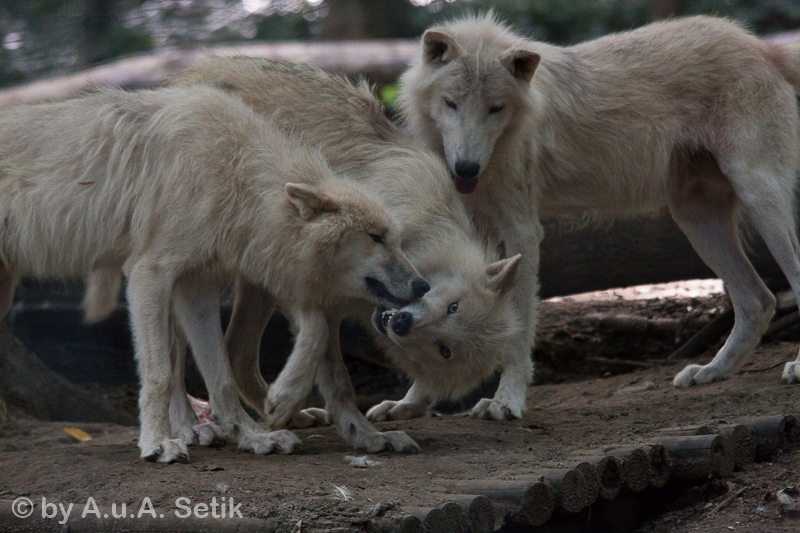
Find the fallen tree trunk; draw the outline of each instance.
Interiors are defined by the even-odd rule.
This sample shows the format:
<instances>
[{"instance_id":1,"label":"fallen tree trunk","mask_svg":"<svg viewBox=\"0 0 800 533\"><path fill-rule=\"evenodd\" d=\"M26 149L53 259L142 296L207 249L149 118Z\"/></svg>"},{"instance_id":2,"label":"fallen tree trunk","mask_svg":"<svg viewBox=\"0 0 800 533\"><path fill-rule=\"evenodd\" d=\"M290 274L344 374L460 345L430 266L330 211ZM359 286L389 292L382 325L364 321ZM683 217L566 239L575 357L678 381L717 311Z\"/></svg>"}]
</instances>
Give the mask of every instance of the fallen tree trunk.
<instances>
[{"instance_id":1,"label":"fallen tree trunk","mask_svg":"<svg viewBox=\"0 0 800 533\"><path fill-rule=\"evenodd\" d=\"M541 245L541 297L546 298L620 287L717 277L699 257L666 210L657 215L618 220L611 223L575 229L562 222L545 221L546 236ZM783 279L783 275L760 238L754 237L749 247L749 257L763 279Z\"/></svg>"},{"instance_id":2,"label":"fallen tree trunk","mask_svg":"<svg viewBox=\"0 0 800 533\"><path fill-rule=\"evenodd\" d=\"M74 385L49 368L33 353L26 349L10 330L5 322L0 322L0 393L6 400L9 405L17 407L37 418L45 420L94 422L110 422L133 426L136 422L135 417L129 413L118 410Z\"/></svg>"},{"instance_id":3,"label":"fallen tree trunk","mask_svg":"<svg viewBox=\"0 0 800 533\"><path fill-rule=\"evenodd\" d=\"M137 89L157 86L170 76L186 68L200 58L209 55L241 55L307 63L329 71L339 72L349 76L364 76L372 83L384 84L396 81L416 52L416 40L379 40L381 41L295 42L271 44L255 44L206 48L200 47L184 50L173 50L126 58L67 76L42 80L0 91L0 107L23 103L64 100L94 87L120 87L128 89Z\"/></svg>"}]
</instances>

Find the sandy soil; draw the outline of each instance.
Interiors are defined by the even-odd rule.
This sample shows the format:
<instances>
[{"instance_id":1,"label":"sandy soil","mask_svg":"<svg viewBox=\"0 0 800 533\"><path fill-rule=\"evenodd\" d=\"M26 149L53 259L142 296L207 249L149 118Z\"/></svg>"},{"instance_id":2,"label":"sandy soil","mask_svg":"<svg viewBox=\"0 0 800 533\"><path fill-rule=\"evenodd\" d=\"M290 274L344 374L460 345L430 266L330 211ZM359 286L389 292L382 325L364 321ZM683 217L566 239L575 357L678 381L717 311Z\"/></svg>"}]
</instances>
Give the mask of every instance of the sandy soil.
<instances>
[{"instance_id":1,"label":"sandy soil","mask_svg":"<svg viewBox=\"0 0 800 533\"><path fill-rule=\"evenodd\" d=\"M544 303L538 357L543 374L567 376L568 382L542 384L529 388L529 411L522 421L492 422L451 415L377 425L382 430L405 430L424 450L416 456L384 454L369 456L380 465L357 469L345 462L346 455L361 455L349 449L331 427L296 431L306 446L304 455L255 457L238 451L232 444L218 449L193 448L189 465L157 465L138 460L137 429L106 424L75 424L94 438L79 444L62 431L68 424L36 421L18 414L13 422L0 427L0 502L22 497L83 505L92 496L100 508L123 503L138 509L146 496L158 511L174 511L177 497L185 497L196 503L232 497L245 517L275 519L280 532L375 531L375 526L358 514L390 502L386 517L398 516L411 506L435 506L448 499L442 481L457 479L505 479L567 464L571 453L610 444L628 444L646 441L657 429L689 424L721 424L749 416L800 413L800 387L780 383L782 363L796 356L797 344L783 342L761 346L734 380L686 390L675 390L670 379L681 367L658 363L725 305L723 296L628 301L552 302ZM649 533L684 531L794 532L800 530L800 516L781 512L775 496L779 489L800 483L800 451L779 455L774 462L756 464L728 479L667 497L659 496L654 504L630 513L633 524L641 518L650 521L638 531ZM674 332L634 335L598 326L598 317L622 315L676 319ZM594 363L589 359L599 353L603 359L635 359L648 365L622 375L626 363ZM747 489L726 508L711 514L715 506L741 487ZM403 390L392 390L387 395L398 396ZM381 374L378 366L366 371Z\"/></svg>"}]
</instances>

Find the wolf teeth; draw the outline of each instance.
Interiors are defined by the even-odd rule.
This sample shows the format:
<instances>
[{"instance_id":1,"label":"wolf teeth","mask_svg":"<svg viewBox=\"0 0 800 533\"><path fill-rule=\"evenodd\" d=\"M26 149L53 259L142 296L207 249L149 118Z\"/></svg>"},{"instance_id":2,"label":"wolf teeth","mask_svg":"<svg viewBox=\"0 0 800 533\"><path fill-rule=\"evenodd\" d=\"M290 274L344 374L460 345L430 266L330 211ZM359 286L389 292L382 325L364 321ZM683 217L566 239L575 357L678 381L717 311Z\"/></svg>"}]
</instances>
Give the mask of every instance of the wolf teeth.
<instances>
[{"instance_id":1,"label":"wolf teeth","mask_svg":"<svg viewBox=\"0 0 800 533\"><path fill-rule=\"evenodd\" d=\"M397 309L391 309L384 311L381 315L381 321L385 329L388 325L393 316L397 313Z\"/></svg>"}]
</instances>

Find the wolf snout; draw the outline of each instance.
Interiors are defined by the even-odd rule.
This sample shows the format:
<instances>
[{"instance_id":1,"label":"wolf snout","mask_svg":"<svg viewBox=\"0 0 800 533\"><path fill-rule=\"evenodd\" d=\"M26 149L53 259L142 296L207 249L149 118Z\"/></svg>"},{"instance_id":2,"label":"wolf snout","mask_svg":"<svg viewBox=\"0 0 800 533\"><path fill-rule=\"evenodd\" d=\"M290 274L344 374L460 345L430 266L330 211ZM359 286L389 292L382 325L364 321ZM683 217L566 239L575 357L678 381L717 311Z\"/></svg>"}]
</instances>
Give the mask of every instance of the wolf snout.
<instances>
[{"instance_id":1,"label":"wolf snout","mask_svg":"<svg viewBox=\"0 0 800 533\"><path fill-rule=\"evenodd\" d=\"M427 281L421 278L413 280L411 284L411 289L415 300L420 298L430 291L431 287Z\"/></svg>"},{"instance_id":2,"label":"wolf snout","mask_svg":"<svg viewBox=\"0 0 800 533\"><path fill-rule=\"evenodd\" d=\"M465 180L470 180L477 177L481 170L480 163L475 161L459 160L455 164L455 172L458 177Z\"/></svg>"},{"instance_id":3,"label":"wolf snout","mask_svg":"<svg viewBox=\"0 0 800 533\"><path fill-rule=\"evenodd\" d=\"M399 336L406 336L410 331L414 321L413 316L411 313L403 311L396 314L391 321L391 327L395 334Z\"/></svg>"}]
</instances>

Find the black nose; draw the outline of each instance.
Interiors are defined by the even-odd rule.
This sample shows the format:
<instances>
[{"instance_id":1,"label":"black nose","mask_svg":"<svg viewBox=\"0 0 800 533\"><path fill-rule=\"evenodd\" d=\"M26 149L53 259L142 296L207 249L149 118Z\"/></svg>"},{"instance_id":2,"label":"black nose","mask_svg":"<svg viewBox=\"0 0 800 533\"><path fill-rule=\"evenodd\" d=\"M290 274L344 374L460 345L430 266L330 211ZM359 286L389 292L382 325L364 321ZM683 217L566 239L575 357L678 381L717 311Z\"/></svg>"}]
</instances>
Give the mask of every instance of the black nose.
<instances>
[{"instance_id":1,"label":"black nose","mask_svg":"<svg viewBox=\"0 0 800 533\"><path fill-rule=\"evenodd\" d=\"M420 298L430 291L430 286L426 280L422 279L415 279L411 284L412 291L415 299Z\"/></svg>"},{"instance_id":2,"label":"black nose","mask_svg":"<svg viewBox=\"0 0 800 533\"><path fill-rule=\"evenodd\" d=\"M455 169L456 175L460 178L467 180L475 178L479 174L480 170L480 164L476 162L460 160L455 163Z\"/></svg>"},{"instance_id":3,"label":"black nose","mask_svg":"<svg viewBox=\"0 0 800 533\"><path fill-rule=\"evenodd\" d=\"M408 334L413 324L413 316L412 314L404 311L396 314L392 320L391 326L393 331L400 336L404 336Z\"/></svg>"}]
</instances>

